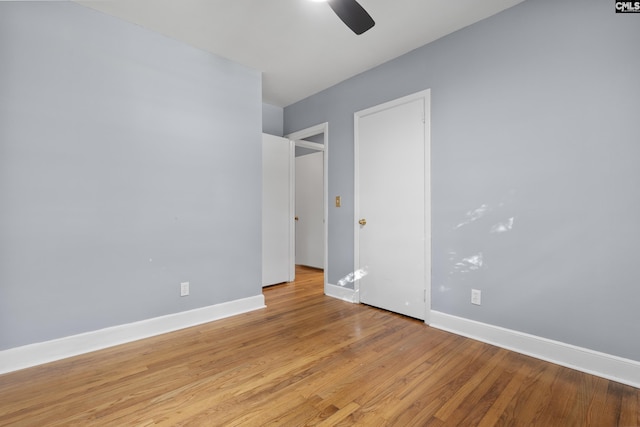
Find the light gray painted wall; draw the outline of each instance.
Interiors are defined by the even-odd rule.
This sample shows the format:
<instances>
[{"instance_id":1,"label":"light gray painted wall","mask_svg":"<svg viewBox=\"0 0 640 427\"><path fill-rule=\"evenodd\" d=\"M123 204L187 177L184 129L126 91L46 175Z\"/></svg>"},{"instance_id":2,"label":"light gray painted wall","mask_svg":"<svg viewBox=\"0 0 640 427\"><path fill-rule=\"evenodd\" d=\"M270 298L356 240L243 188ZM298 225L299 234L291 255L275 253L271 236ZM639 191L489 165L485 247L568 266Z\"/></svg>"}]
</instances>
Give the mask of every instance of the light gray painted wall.
<instances>
[{"instance_id":1,"label":"light gray painted wall","mask_svg":"<svg viewBox=\"0 0 640 427\"><path fill-rule=\"evenodd\" d=\"M306 147L296 146L295 149L295 157L300 157L308 154L317 153L318 150L311 149ZM309 137L303 140L306 141L318 144L324 144L324 133L320 133L320 134Z\"/></svg>"},{"instance_id":2,"label":"light gray painted wall","mask_svg":"<svg viewBox=\"0 0 640 427\"><path fill-rule=\"evenodd\" d=\"M262 103L262 126L263 132L269 134L277 136L283 136L283 108L271 105L272 104Z\"/></svg>"},{"instance_id":3,"label":"light gray painted wall","mask_svg":"<svg viewBox=\"0 0 640 427\"><path fill-rule=\"evenodd\" d=\"M299 146L295 146L295 157L305 156L306 155L316 153L319 151L309 148Z\"/></svg>"},{"instance_id":4,"label":"light gray painted wall","mask_svg":"<svg viewBox=\"0 0 640 427\"><path fill-rule=\"evenodd\" d=\"M0 350L261 294L261 78L260 73L70 2L0 2ZM179 282L190 281L191 296L179 298Z\"/></svg>"},{"instance_id":5,"label":"light gray painted wall","mask_svg":"<svg viewBox=\"0 0 640 427\"><path fill-rule=\"evenodd\" d=\"M640 223L636 215L640 210L640 142L637 123L640 106L640 59L635 41L640 40L639 16L614 14L613 2L594 0L530 0L284 109L285 134L325 121L330 125L329 176L329 198L342 195L343 208L329 208L329 282L334 284L353 269L353 112L431 87L432 93L432 309L640 361L639 321L640 271L635 267L640 256ZM483 306L470 305L470 288L482 289Z\"/></svg>"}]
</instances>

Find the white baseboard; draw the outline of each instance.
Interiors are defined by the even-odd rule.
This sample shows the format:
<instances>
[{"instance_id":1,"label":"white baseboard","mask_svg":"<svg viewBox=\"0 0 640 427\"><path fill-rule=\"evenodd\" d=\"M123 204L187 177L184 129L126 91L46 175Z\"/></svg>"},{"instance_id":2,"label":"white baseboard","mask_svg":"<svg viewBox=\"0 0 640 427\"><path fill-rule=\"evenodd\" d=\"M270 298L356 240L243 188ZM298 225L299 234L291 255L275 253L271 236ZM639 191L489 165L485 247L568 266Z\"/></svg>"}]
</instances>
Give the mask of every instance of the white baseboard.
<instances>
[{"instance_id":1,"label":"white baseboard","mask_svg":"<svg viewBox=\"0 0 640 427\"><path fill-rule=\"evenodd\" d=\"M430 326L530 356L553 363L580 371L635 387L640 389L640 362L615 356L528 334L451 315L432 310Z\"/></svg>"},{"instance_id":2,"label":"white baseboard","mask_svg":"<svg viewBox=\"0 0 640 427\"><path fill-rule=\"evenodd\" d=\"M324 288L325 295L335 298L343 300L348 302L355 303L359 302L356 293L354 289L347 288L340 286L327 283Z\"/></svg>"},{"instance_id":3,"label":"white baseboard","mask_svg":"<svg viewBox=\"0 0 640 427\"><path fill-rule=\"evenodd\" d=\"M31 344L6 350L0 351L0 374L6 373L90 352L174 331L255 310L265 307L264 296L260 294L255 296L223 303L201 308L107 328L40 343Z\"/></svg>"}]
</instances>

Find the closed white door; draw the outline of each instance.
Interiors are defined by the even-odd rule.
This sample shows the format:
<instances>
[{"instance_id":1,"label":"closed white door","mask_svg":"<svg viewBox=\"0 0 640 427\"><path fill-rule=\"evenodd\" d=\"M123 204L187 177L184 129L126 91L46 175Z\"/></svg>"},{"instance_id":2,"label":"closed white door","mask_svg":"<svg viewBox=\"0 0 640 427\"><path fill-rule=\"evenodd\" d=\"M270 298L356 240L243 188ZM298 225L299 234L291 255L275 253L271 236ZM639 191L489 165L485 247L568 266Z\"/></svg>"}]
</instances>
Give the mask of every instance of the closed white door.
<instances>
[{"instance_id":1,"label":"closed white door","mask_svg":"<svg viewBox=\"0 0 640 427\"><path fill-rule=\"evenodd\" d=\"M317 152L296 157L295 176L295 210L296 214L295 239L295 264L324 269L324 221L323 152Z\"/></svg>"},{"instance_id":2,"label":"closed white door","mask_svg":"<svg viewBox=\"0 0 640 427\"><path fill-rule=\"evenodd\" d=\"M356 139L356 268L366 273L357 284L360 302L423 320L428 320L430 267L430 209L428 157L429 153L427 120L429 115L429 91L420 93L356 113L355 117Z\"/></svg>"},{"instance_id":3,"label":"closed white door","mask_svg":"<svg viewBox=\"0 0 640 427\"><path fill-rule=\"evenodd\" d=\"M263 185L262 204L262 287L278 283L294 281L293 229L293 190L292 186L293 166L293 142L287 139L263 133L263 166L262 181Z\"/></svg>"}]
</instances>

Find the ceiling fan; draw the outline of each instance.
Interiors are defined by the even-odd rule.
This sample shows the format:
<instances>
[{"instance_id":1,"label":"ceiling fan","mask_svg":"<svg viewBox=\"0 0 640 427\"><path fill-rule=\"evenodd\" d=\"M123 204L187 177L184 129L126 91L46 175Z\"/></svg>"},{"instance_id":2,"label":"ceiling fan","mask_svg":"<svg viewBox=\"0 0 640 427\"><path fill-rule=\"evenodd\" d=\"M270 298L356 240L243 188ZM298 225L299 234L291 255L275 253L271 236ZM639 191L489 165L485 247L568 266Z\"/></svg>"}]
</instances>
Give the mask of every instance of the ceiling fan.
<instances>
[{"instance_id":1,"label":"ceiling fan","mask_svg":"<svg viewBox=\"0 0 640 427\"><path fill-rule=\"evenodd\" d=\"M355 34L359 35L365 32L374 26L375 22L366 10L355 0L327 0L327 2L332 9L336 14Z\"/></svg>"}]
</instances>

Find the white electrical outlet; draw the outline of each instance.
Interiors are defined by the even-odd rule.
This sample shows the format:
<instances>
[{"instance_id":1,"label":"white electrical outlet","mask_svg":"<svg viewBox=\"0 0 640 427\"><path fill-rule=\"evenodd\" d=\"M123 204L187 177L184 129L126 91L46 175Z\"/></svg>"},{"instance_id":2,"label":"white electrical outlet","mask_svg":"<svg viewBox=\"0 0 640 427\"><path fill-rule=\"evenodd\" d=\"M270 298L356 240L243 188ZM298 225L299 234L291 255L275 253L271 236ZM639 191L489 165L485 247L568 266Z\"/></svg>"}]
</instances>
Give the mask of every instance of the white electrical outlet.
<instances>
[{"instance_id":1,"label":"white electrical outlet","mask_svg":"<svg viewBox=\"0 0 640 427\"><path fill-rule=\"evenodd\" d=\"M180 283L180 295L181 297L190 295L189 294L189 282L184 282Z\"/></svg>"},{"instance_id":2,"label":"white electrical outlet","mask_svg":"<svg viewBox=\"0 0 640 427\"><path fill-rule=\"evenodd\" d=\"M476 289L472 289L471 292L471 303L475 305L481 305L481 291Z\"/></svg>"}]
</instances>

